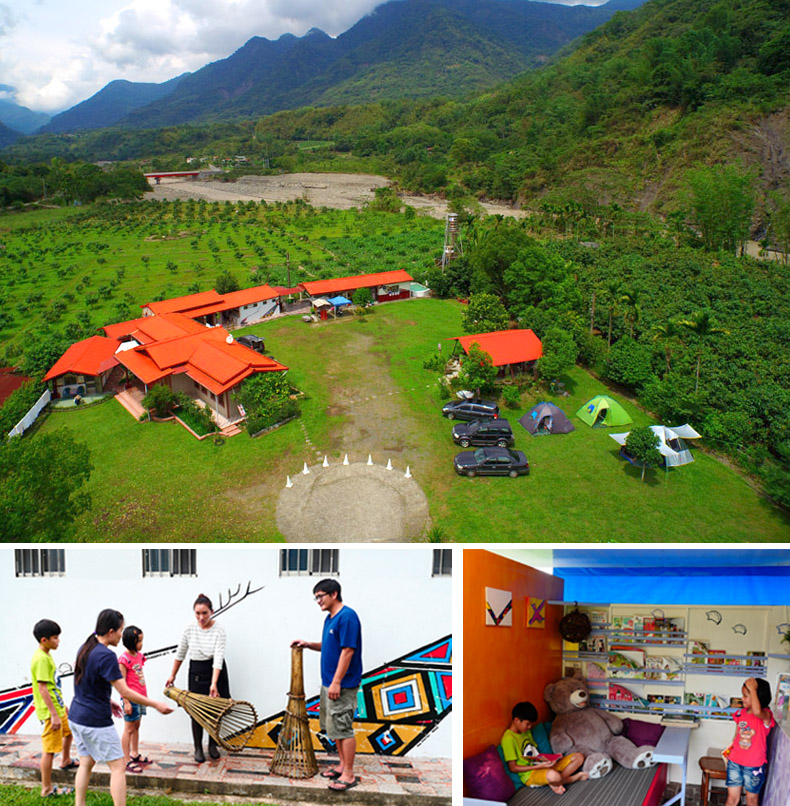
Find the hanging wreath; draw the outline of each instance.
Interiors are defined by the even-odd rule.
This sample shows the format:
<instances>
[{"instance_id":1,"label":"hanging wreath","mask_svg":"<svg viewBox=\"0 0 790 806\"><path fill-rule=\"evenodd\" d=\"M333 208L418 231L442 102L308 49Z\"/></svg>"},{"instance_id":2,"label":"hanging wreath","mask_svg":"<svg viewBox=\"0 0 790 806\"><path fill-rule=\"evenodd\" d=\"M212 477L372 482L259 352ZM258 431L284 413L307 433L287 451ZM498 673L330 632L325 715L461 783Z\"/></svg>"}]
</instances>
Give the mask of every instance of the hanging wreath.
<instances>
[{"instance_id":1,"label":"hanging wreath","mask_svg":"<svg viewBox=\"0 0 790 806\"><path fill-rule=\"evenodd\" d=\"M586 638L592 630L592 626L588 615L576 609L565 615L561 620L559 626L559 631L562 638L569 642L576 643Z\"/></svg>"}]
</instances>

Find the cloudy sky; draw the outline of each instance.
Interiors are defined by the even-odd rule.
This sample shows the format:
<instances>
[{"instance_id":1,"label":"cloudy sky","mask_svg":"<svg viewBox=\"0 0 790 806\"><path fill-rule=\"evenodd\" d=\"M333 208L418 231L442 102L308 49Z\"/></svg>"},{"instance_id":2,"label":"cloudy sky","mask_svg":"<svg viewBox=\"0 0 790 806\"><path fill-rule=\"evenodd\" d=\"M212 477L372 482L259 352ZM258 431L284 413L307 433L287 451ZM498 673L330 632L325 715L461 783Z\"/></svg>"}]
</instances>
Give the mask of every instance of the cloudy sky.
<instances>
[{"instance_id":1,"label":"cloudy sky","mask_svg":"<svg viewBox=\"0 0 790 806\"><path fill-rule=\"evenodd\" d=\"M121 78L133 81L160 82L227 56L255 35L275 39L286 31L300 36L314 26L333 36L343 32L383 0L0 0L0 85L0 95L28 108L53 114L70 107L95 93L109 81ZM573 6L579 0L551 0ZM600 5L605 0L586 0L586 5Z\"/></svg>"}]
</instances>

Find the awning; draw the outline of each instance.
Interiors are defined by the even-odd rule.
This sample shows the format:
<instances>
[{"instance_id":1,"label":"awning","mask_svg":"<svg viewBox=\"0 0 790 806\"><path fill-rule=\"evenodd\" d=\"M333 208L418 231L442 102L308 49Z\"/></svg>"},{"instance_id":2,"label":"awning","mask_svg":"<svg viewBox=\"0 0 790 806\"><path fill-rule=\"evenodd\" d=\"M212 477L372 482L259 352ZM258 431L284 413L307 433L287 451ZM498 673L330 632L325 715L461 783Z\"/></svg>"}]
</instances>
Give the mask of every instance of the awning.
<instances>
[{"instance_id":1,"label":"awning","mask_svg":"<svg viewBox=\"0 0 790 806\"><path fill-rule=\"evenodd\" d=\"M350 300L341 295L329 299L329 303L336 307L340 307L353 304Z\"/></svg>"}]
</instances>

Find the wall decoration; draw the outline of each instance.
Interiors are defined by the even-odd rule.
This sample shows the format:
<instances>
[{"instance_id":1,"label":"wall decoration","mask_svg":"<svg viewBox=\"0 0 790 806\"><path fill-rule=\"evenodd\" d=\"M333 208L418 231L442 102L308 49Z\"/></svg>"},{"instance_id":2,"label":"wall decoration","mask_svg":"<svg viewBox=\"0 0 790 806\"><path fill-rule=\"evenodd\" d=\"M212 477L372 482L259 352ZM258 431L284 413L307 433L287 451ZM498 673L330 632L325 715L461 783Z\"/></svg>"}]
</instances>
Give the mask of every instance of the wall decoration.
<instances>
[{"instance_id":1,"label":"wall decoration","mask_svg":"<svg viewBox=\"0 0 790 806\"><path fill-rule=\"evenodd\" d=\"M452 636L446 636L437 641L420 648L371 671L363 673L354 718L354 728L357 741L357 753L385 755L404 755L427 738L452 709ZM260 721L247 747L265 749L274 749L286 711L281 711ZM319 731L319 696L307 699L306 706L315 750L333 751L335 743Z\"/></svg>"},{"instance_id":2,"label":"wall decoration","mask_svg":"<svg viewBox=\"0 0 790 806\"><path fill-rule=\"evenodd\" d=\"M0 691L0 734L16 733L22 725L34 711L31 684L27 683L20 686ZM235 591L227 590L227 597L223 602L223 593L218 596L219 605L214 612L215 617L219 616L255 593L262 591L263 587L252 589L249 580L243 593L240 582ZM148 661L176 652L177 644L144 652ZM57 680L59 687L61 679L73 675L73 667L69 662L59 664Z\"/></svg>"},{"instance_id":3,"label":"wall decoration","mask_svg":"<svg viewBox=\"0 0 790 806\"><path fill-rule=\"evenodd\" d=\"M485 624L489 626L512 626L512 592L485 587Z\"/></svg>"},{"instance_id":4,"label":"wall decoration","mask_svg":"<svg viewBox=\"0 0 790 806\"><path fill-rule=\"evenodd\" d=\"M529 628L536 628L545 629L546 605L548 600L531 597L526 597L526 626Z\"/></svg>"},{"instance_id":5,"label":"wall decoration","mask_svg":"<svg viewBox=\"0 0 790 806\"><path fill-rule=\"evenodd\" d=\"M743 623L738 623L732 627L733 632L740 635L745 635L748 631L746 625L742 624Z\"/></svg>"},{"instance_id":6,"label":"wall decoration","mask_svg":"<svg viewBox=\"0 0 790 806\"><path fill-rule=\"evenodd\" d=\"M705 613L707 620L712 622L716 624L720 624L722 620L722 616L720 612L716 610L710 610Z\"/></svg>"}]
</instances>

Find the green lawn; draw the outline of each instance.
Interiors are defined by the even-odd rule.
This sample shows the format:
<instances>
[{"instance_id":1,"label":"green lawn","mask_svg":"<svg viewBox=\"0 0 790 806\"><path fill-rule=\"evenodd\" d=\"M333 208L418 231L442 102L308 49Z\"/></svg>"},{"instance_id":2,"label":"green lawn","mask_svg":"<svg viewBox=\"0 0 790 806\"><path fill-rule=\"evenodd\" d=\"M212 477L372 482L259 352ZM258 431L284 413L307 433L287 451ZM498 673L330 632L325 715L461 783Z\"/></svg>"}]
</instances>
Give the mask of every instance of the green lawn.
<instances>
[{"instance_id":1,"label":"green lawn","mask_svg":"<svg viewBox=\"0 0 790 806\"><path fill-rule=\"evenodd\" d=\"M29 788L25 787L8 785L0 785L0 802L5 806L39 806L43 802L40 795L40 787ZM129 794L127 801L127 806L182 806L186 802L195 802L194 795L183 800L157 795L136 796ZM112 806L112 799L109 793L101 793L89 791L87 798L87 806ZM50 799L53 802L68 804L74 804L74 795L70 796ZM198 801L204 806L220 806L220 804L203 801ZM260 801L258 806L267 806L264 802ZM244 800L249 804L255 801Z\"/></svg>"},{"instance_id":2,"label":"green lawn","mask_svg":"<svg viewBox=\"0 0 790 806\"><path fill-rule=\"evenodd\" d=\"M255 441L242 434L217 447L211 440L199 442L176 424L138 424L113 400L92 408L49 414L39 431L68 426L90 446L94 468L90 483L94 509L75 524L74 539L127 541L280 540L273 513L287 474L297 474L304 462L317 463L316 453L305 444L303 424L315 447L335 458L354 451L347 438L355 406L339 406L337 401L356 400L379 389L391 390L383 417L404 424L402 433L373 453L377 462L395 455L399 469L407 463L428 497L433 524L443 527L449 539L461 541L623 541L756 542L785 540L790 532L790 519L753 491L741 476L698 449L695 463L669 473L649 471L643 484L638 471L617 458L617 446L604 429L591 429L574 418L577 430L569 435L532 438L515 422L536 400L525 397L517 413L505 413L514 425L518 448L525 451L533 468L529 478L459 478L452 469L451 423L441 417L435 373L422 369L422 363L441 340L461 333L461 306L454 302L426 299L382 306L364 322L350 320L307 326L297 317L288 317L246 329L266 338L267 351L290 367L292 380L306 392L301 419ZM571 416L583 402L606 388L578 368L565 378L571 397L555 400ZM622 400L637 425L650 422L646 416Z\"/></svg>"}]
</instances>

